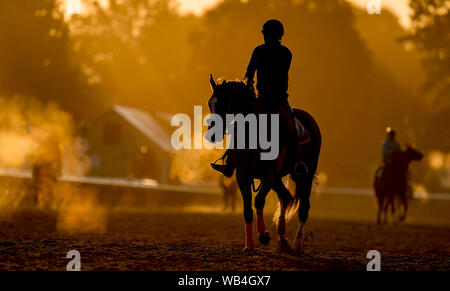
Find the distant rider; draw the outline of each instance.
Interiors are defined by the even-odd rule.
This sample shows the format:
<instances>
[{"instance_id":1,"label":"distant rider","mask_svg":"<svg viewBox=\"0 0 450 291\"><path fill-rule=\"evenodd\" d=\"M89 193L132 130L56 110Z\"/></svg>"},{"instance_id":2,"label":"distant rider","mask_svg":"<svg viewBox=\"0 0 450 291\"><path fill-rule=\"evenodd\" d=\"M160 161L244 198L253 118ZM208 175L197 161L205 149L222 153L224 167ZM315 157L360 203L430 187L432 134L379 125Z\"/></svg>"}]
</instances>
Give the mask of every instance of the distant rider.
<instances>
[{"instance_id":1,"label":"distant rider","mask_svg":"<svg viewBox=\"0 0 450 291\"><path fill-rule=\"evenodd\" d=\"M383 162L385 166L389 161L390 161L393 154L401 151L401 149L400 145L396 139L396 131L394 130L390 127L386 128L387 136L383 143L382 148L382 152Z\"/></svg>"}]
</instances>

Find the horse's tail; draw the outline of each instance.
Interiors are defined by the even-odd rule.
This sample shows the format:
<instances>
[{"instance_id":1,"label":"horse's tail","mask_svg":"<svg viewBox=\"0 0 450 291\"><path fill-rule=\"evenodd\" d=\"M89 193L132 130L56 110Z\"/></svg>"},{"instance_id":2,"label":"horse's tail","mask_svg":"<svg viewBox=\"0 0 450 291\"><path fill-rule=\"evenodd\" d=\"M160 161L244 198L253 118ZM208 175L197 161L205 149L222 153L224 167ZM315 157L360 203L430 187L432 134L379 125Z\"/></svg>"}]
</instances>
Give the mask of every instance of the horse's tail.
<instances>
[{"instance_id":1,"label":"horse's tail","mask_svg":"<svg viewBox=\"0 0 450 291\"><path fill-rule=\"evenodd\" d=\"M297 188L296 182L292 179L290 175L289 174L284 182L285 185L292 197L293 198L292 203L287 206L285 216L286 221L289 221L295 214L298 208L299 204L299 199L298 199L296 194ZM273 217L273 221L275 225L277 225L280 214L280 203L277 203L275 211Z\"/></svg>"},{"instance_id":2,"label":"horse's tail","mask_svg":"<svg viewBox=\"0 0 450 291\"><path fill-rule=\"evenodd\" d=\"M292 203L287 207L285 216L286 220L286 221L290 221L295 215L297 212L300 202L300 195L298 195L299 189L300 189L298 183L292 179L291 175L289 175L288 178L288 183L294 187L293 192L291 189L290 192L294 199Z\"/></svg>"},{"instance_id":3,"label":"horse's tail","mask_svg":"<svg viewBox=\"0 0 450 291\"><path fill-rule=\"evenodd\" d=\"M286 221L290 221L298 212L298 209L300 205L300 199L303 197L308 199L311 192L313 185L317 185L318 183L317 175L315 173L310 175L306 175L295 181L290 175L287 178L285 185L288 189L293 199L292 203L287 206L285 216ZM273 216L273 220L276 225L280 214L280 203L278 203L275 212ZM305 197L306 194L308 197Z\"/></svg>"},{"instance_id":4,"label":"horse's tail","mask_svg":"<svg viewBox=\"0 0 450 291\"><path fill-rule=\"evenodd\" d=\"M305 150L304 161L308 167L309 173L306 174L295 180L289 175L287 187L293 197L293 201L286 210L286 221L290 220L296 214L299 207L306 207L309 209L309 198L313 185L318 183L316 172L318 164L318 160L322 143L320 130L318 125L314 118L306 111L299 109L293 109L294 115L302 124L305 128L309 136L309 142L305 146ZM274 221L279 215L279 204L274 216ZM300 206L300 199L307 199L307 203L302 203L302 206ZM308 213L308 211L300 211L300 213ZM306 221L306 217L300 219Z\"/></svg>"}]
</instances>

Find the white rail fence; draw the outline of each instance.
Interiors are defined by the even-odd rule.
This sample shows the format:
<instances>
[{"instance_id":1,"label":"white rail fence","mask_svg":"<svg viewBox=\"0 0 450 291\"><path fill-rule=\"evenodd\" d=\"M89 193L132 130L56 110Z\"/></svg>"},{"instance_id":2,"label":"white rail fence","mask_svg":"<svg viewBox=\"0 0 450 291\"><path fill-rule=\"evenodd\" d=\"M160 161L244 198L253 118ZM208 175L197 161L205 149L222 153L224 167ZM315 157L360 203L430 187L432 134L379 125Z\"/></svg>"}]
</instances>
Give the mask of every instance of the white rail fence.
<instances>
[{"instance_id":1,"label":"white rail fence","mask_svg":"<svg viewBox=\"0 0 450 291\"><path fill-rule=\"evenodd\" d=\"M156 181L148 179L134 179L105 177L97 177L87 176L83 177L73 176L62 176L59 181L74 183L108 186L114 186L132 188L151 189L172 192L180 192L197 193L217 195L221 195L222 191L219 187L203 186L179 185L172 185L158 184ZM339 187L317 186L315 190L317 193L347 195L374 196L374 190L367 188L353 188ZM31 179L31 172L28 170L5 168L0 168L0 176L27 179ZM450 193L429 193L420 191L414 192L414 198L418 199L433 200L450 200Z\"/></svg>"}]
</instances>

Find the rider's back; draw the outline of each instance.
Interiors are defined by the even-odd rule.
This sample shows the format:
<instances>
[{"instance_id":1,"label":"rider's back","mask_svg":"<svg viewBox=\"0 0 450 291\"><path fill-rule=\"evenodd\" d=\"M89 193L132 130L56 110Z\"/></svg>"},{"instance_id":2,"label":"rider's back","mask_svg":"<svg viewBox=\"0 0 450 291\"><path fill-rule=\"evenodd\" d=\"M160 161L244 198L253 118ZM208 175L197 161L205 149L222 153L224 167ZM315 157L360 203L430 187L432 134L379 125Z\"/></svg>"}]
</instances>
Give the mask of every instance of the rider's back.
<instances>
[{"instance_id":1,"label":"rider's back","mask_svg":"<svg viewBox=\"0 0 450 291\"><path fill-rule=\"evenodd\" d=\"M383 160L386 164L392 156L394 154L400 151L401 151L400 144L395 140L391 140L387 139L383 142L382 149Z\"/></svg>"},{"instance_id":2,"label":"rider's back","mask_svg":"<svg viewBox=\"0 0 450 291\"><path fill-rule=\"evenodd\" d=\"M268 98L272 99L277 98L287 98L288 80L288 74L292 57L292 55L289 49L281 44L273 45L262 44L254 49L247 71L247 75L253 75L256 70L257 72L257 84L258 94L263 98Z\"/></svg>"}]
</instances>

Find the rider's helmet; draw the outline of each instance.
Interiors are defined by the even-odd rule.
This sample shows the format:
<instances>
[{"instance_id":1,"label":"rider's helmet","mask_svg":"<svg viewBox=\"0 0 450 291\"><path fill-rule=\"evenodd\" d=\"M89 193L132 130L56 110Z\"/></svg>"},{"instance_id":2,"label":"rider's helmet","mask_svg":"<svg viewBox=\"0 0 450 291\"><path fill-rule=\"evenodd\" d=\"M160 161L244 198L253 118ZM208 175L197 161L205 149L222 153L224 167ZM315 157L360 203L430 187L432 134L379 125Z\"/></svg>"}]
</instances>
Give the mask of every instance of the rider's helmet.
<instances>
[{"instance_id":1,"label":"rider's helmet","mask_svg":"<svg viewBox=\"0 0 450 291\"><path fill-rule=\"evenodd\" d=\"M263 27L262 32L264 36L279 39L284 35L284 29L283 25L280 21L275 19L271 19L264 23Z\"/></svg>"},{"instance_id":2,"label":"rider's helmet","mask_svg":"<svg viewBox=\"0 0 450 291\"><path fill-rule=\"evenodd\" d=\"M394 136L396 135L396 131L392 128L391 127L387 127L386 130L386 134L387 132L388 136Z\"/></svg>"}]
</instances>

